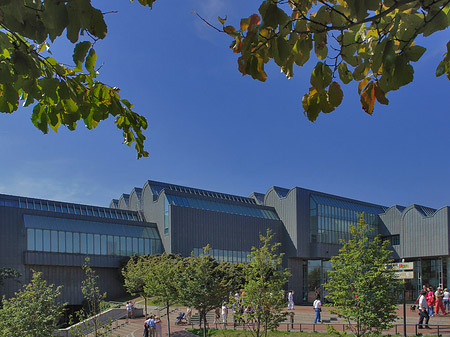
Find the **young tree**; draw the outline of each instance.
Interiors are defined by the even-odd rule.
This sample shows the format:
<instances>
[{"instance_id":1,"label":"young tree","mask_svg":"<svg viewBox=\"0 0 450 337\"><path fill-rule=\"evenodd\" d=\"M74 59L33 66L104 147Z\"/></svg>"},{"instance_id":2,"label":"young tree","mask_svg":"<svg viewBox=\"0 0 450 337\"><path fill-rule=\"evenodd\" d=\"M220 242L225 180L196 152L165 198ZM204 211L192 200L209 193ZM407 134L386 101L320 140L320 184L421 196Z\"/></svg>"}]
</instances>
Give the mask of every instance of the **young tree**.
<instances>
[{"instance_id":1,"label":"young tree","mask_svg":"<svg viewBox=\"0 0 450 337\"><path fill-rule=\"evenodd\" d=\"M358 90L362 107L365 112L372 114L376 100L381 104L388 104L387 93L396 90L412 81L414 70L412 63L417 62L425 52L425 48L415 43L422 37L427 37L438 31L448 28L450 21L450 2L446 0L292 0L286 1L272 0L264 0L259 8L259 12L241 20L239 27L225 26L225 19L218 18L224 28L218 30L226 33L234 39L231 48L234 53L240 54L238 61L239 72L264 82L268 78L263 67L272 59L290 79L294 74L294 65L303 66L309 61L312 50L318 60L310 78L311 87L302 100L303 108L309 120L314 121L320 112L329 113L342 103L343 93L340 83L347 84L353 81L358 82ZM446 75L450 80L450 41L443 59L436 62L436 76Z\"/></svg>"},{"instance_id":2,"label":"young tree","mask_svg":"<svg viewBox=\"0 0 450 337\"><path fill-rule=\"evenodd\" d=\"M148 257L140 256L135 255L130 258L126 265L122 270L122 274L124 278L124 286L128 292L132 295L138 295L144 298L145 308L145 315L147 315L147 300L148 296L144 289L145 283L144 279L147 273L146 266L145 262Z\"/></svg>"},{"instance_id":3,"label":"young tree","mask_svg":"<svg viewBox=\"0 0 450 337\"><path fill-rule=\"evenodd\" d=\"M332 269L329 273L329 281L325 286L329 293L329 297L333 302L334 309L332 312L345 319L352 332L357 336L361 336L365 334L375 332L380 333L383 329L387 329L396 318L396 301L400 283L390 271L386 269L387 264L392 262L391 252L388 248L388 241L382 242L380 238L369 239L370 228L366 223L362 214L357 225L350 227L352 237L340 250L340 254L331 259Z\"/></svg>"},{"instance_id":4,"label":"young tree","mask_svg":"<svg viewBox=\"0 0 450 337\"><path fill-rule=\"evenodd\" d=\"M251 253L251 261L245 270L245 278L246 282L240 304L248 307L249 309L246 314L248 320L253 322L251 331L255 337L266 336L269 330L275 330L284 319L288 313L281 310L285 307L285 301L283 295L283 287L286 283L290 274L288 270L282 267L282 260L283 254L277 254L280 243L272 244L273 236L272 232L268 229L265 236L260 234L260 248L253 247ZM237 316L241 321L244 318Z\"/></svg>"},{"instance_id":5,"label":"young tree","mask_svg":"<svg viewBox=\"0 0 450 337\"><path fill-rule=\"evenodd\" d=\"M224 273L224 269L221 269L219 263L207 253L210 248L207 245L204 249L204 253L199 256L192 256L188 257L183 260L183 268L180 274L178 286L180 290L179 293L179 299L183 304L194 308L198 310L200 315L200 324L203 324L203 336L206 337L206 314L210 311L220 306L227 299L230 288Z\"/></svg>"},{"instance_id":6,"label":"young tree","mask_svg":"<svg viewBox=\"0 0 450 337\"><path fill-rule=\"evenodd\" d=\"M148 256L149 258L143 263L145 272L144 281L144 289L147 296L153 296L159 298L166 305L166 311L168 334L170 337L170 317L169 313L171 304L178 299L179 291L178 286L180 257L176 255L164 253L158 256Z\"/></svg>"},{"instance_id":7,"label":"young tree","mask_svg":"<svg viewBox=\"0 0 450 337\"><path fill-rule=\"evenodd\" d=\"M46 134L51 129L56 132L61 125L75 131L78 121L82 120L88 129L95 128L99 122L113 116L118 129L122 131L125 144L130 146L134 141L138 158L149 155L144 149L144 137L143 132L147 127L146 119L132 110L133 106L129 101L120 97L118 88L109 86L97 80L98 68L96 64L97 56L94 47L98 40L106 38L107 28L103 13L92 6L90 0L61 1L57 0L2 0L0 4L0 112L11 113L17 110L21 101L24 106L34 105L31 120L36 127ZM62 35L65 30L67 38L74 46L73 58L74 66L68 66L59 62L46 51L56 39ZM154 0L138 0L141 5L152 7Z\"/></svg>"},{"instance_id":8,"label":"young tree","mask_svg":"<svg viewBox=\"0 0 450 337\"><path fill-rule=\"evenodd\" d=\"M0 309L0 336L5 337L50 337L57 327L57 323L63 312L64 305L56 302L60 294L61 286L55 288L54 285L47 285L46 281L42 279L41 273L34 272L30 284L24 285L23 289L15 293L15 297L8 299L3 298L2 302L4 307Z\"/></svg>"},{"instance_id":9,"label":"young tree","mask_svg":"<svg viewBox=\"0 0 450 337\"><path fill-rule=\"evenodd\" d=\"M76 313L78 320L84 323L75 326L71 329L71 333L76 336L84 336L85 331L92 331L95 337L103 336L107 336L107 331L111 324L111 322L102 322L98 316L106 307L105 301L107 294L101 292L98 283L98 276L90 265L90 258L86 256L85 263L82 267L86 275L86 279L82 281L81 289L84 299L84 307Z\"/></svg>"}]
</instances>

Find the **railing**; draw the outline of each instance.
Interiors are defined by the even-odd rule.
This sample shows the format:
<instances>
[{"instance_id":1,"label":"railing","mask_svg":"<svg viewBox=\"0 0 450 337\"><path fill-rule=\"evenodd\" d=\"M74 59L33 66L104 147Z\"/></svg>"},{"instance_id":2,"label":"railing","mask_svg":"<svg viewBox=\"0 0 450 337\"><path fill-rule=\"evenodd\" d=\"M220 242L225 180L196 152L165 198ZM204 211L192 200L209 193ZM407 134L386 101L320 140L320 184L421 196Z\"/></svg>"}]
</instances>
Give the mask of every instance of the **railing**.
<instances>
[{"instance_id":1,"label":"railing","mask_svg":"<svg viewBox=\"0 0 450 337\"><path fill-rule=\"evenodd\" d=\"M72 332L75 328L76 333L84 336L88 335L93 332L95 328L93 322L95 318L101 327L106 327L110 331L114 330L128 323L128 317L126 309L114 309L110 309L81 322L64 329L59 329L58 331L60 336L65 337L69 337L73 336ZM119 322L122 318L125 321Z\"/></svg>"},{"instance_id":2,"label":"railing","mask_svg":"<svg viewBox=\"0 0 450 337\"><path fill-rule=\"evenodd\" d=\"M348 324L344 323L329 323L321 324L305 323L283 322L280 325L278 330L283 330L291 332L326 332L328 326L332 326L336 330L344 332L349 332ZM450 335L450 325L440 324L429 324L429 328L425 329L419 329L419 324L406 324L406 334L411 335L430 334L439 336ZM254 329L255 323L250 323L235 321L231 321L226 323L220 322L215 322L207 321L207 328L242 330ZM404 324L396 324L391 328L386 330L383 332L399 335L404 335ZM199 326L199 322L193 321L191 319L191 324L186 324L193 328Z\"/></svg>"}]
</instances>

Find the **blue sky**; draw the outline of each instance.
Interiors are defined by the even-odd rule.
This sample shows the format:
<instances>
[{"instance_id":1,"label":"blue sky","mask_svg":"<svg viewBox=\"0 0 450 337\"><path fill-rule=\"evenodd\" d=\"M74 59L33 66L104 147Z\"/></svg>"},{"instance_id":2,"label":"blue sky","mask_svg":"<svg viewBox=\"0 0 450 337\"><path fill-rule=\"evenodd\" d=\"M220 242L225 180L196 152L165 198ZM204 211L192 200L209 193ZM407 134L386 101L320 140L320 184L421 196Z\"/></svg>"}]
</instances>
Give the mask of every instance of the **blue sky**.
<instances>
[{"instance_id":1,"label":"blue sky","mask_svg":"<svg viewBox=\"0 0 450 337\"><path fill-rule=\"evenodd\" d=\"M450 158L448 154L450 117L449 98L450 83L445 77L435 78L434 72L445 51L449 31L439 33L420 44L427 47L427 51L415 68L414 83L389 94L390 105L384 106L376 105L373 117L362 112L355 86L345 86L343 104L328 116L321 114L315 123L310 123L303 114L300 97L308 90L310 71L314 61L304 68L294 68L295 76L289 81L272 62L267 66L268 80L262 83L241 75L237 69L237 57L228 47L232 39L206 26L192 13L192 9L215 24L218 16L228 16L229 23L237 25L241 17L246 17L257 11L260 2L255 0L208 0L156 1L152 11L125 0L93 1L103 11L119 11L107 15L108 37L97 43L98 65L103 64L99 80L121 88L121 95L133 102L136 111L146 116L149 122L146 145L151 157L137 160L134 149L121 144L122 136L110 119L89 132L81 123L74 133L64 129L44 135L31 124L29 110L23 109L11 115L1 114L0 133L1 148L0 193L108 206L110 200L143 185L147 179L156 180L246 196L255 191L264 193L273 185L289 188L298 186L389 206L396 204L407 205L414 203L437 208L450 204ZM55 57L71 64L72 47L62 41L52 48Z\"/></svg>"}]
</instances>

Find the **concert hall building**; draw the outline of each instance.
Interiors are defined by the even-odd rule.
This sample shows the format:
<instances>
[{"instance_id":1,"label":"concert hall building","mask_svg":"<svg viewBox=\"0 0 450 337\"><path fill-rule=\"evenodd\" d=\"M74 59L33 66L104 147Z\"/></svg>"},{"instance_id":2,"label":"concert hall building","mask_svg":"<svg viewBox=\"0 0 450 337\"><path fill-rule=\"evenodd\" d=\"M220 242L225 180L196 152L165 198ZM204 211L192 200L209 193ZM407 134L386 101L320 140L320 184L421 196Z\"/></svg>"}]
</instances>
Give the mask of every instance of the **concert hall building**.
<instances>
[{"instance_id":1,"label":"concert hall building","mask_svg":"<svg viewBox=\"0 0 450 337\"><path fill-rule=\"evenodd\" d=\"M81 304L80 285L85 276L81 268L87 255L100 278L101 290L107 292L109 298L117 298L125 293L119 271L129 256L136 254L158 254L164 252L184 255L198 255L208 243L212 249L209 253L219 261L246 262L252 247L258 245L259 234L271 229L275 234L275 239L282 243L281 251L285 254L285 263L292 273L287 288L295 291L295 304L311 303L316 289L321 289L330 268L330 258L338 253L341 239L349 239L349 226L356 223L361 212L373 230L371 235L379 235L390 241L395 259L415 262L414 279L407 281L408 298L412 299L423 284L450 287L449 206L437 210L417 205L388 207L297 187L287 189L273 186L265 193L254 192L246 197L148 180L143 186L112 200L109 207L103 207L0 194L0 267L12 267L21 273L20 283L8 279L0 290L9 297L31 278L32 270L40 271L50 284L64 285L62 300L71 304Z\"/></svg>"}]
</instances>

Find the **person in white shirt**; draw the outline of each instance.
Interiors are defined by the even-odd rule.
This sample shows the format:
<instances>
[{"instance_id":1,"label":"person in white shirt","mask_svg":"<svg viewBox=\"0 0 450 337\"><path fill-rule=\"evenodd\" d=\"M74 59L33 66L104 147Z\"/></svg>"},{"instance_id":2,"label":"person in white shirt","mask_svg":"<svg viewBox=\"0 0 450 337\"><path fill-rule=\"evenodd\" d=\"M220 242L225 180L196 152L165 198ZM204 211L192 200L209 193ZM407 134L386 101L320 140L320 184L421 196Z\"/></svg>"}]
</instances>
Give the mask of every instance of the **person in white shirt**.
<instances>
[{"instance_id":1,"label":"person in white shirt","mask_svg":"<svg viewBox=\"0 0 450 337\"><path fill-rule=\"evenodd\" d=\"M318 322L322 323L321 322L321 303L320 296L321 295L317 294L316 299L313 304L313 307L316 315L315 316L314 324L316 324Z\"/></svg>"},{"instance_id":2,"label":"person in white shirt","mask_svg":"<svg viewBox=\"0 0 450 337\"><path fill-rule=\"evenodd\" d=\"M444 289L443 304L444 308L446 312L449 312L450 308L450 293L447 288Z\"/></svg>"},{"instance_id":3,"label":"person in white shirt","mask_svg":"<svg viewBox=\"0 0 450 337\"><path fill-rule=\"evenodd\" d=\"M228 314L228 309L227 304L228 303L224 302L221 308L222 323L223 322L226 326L227 322Z\"/></svg>"},{"instance_id":4,"label":"person in white shirt","mask_svg":"<svg viewBox=\"0 0 450 337\"><path fill-rule=\"evenodd\" d=\"M426 297L426 291L422 289L421 294L421 295L418 302L419 308L419 315L420 315L418 327L419 329L423 329L423 322L425 318L425 327L426 329L430 329L428 325L428 324L430 317L428 313L428 305L425 295Z\"/></svg>"},{"instance_id":5,"label":"person in white shirt","mask_svg":"<svg viewBox=\"0 0 450 337\"><path fill-rule=\"evenodd\" d=\"M290 291L288 294L288 310L294 310L294 298L293 300L294 291Z\"/></svg>"}]
</instances>

